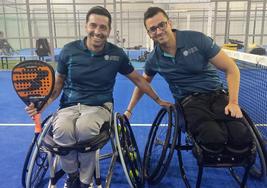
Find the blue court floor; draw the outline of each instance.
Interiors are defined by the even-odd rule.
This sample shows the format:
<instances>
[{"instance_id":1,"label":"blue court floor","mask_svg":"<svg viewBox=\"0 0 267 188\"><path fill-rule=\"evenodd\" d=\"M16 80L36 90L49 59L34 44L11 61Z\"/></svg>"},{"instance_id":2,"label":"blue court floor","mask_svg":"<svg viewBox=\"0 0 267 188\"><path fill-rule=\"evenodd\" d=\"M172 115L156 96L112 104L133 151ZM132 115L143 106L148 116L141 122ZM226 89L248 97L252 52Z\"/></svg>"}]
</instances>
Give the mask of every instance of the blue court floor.
<instances>
[{"instance_id":1,"label":"blue court floor","mask_svg":"<svg viewBox=\"0 0 267 188\"><path fill-rule=\"evenodd\" d=\"M26 114L24 110L25 106L17 96L13 89L10 71L0 71L0 78L0 149L0 188L21 188L21 174L24 158L33 135L32 121ZM134 133L142 156L150 127L146 125L139 125L142 124L151 124L156 114L160 107L147 97L144 96L133 112L133 116L130 121L133 126ZM206 168L204 172L202 183L203 188L236 188L239 187L226 169L218 169ZM115 104L115 110L122 113L126 108L131 96L131 92L133 91L133 84L124 77L119 75L116 84L114 92ZM174 188L181 187L185 187L178 169L178 164L176 155L175 153L170 167L165 177L160 184L153 186L146 185L146 187ZM186 172L192 187L196 181L197 173L197 165L195 160L190 152L185 152L184 156ZM128 186L121 167L117 163L114 173L112 184L112 188L127 188ZM161 78L156 77L152 84L161 97L167 100L172 101L168 86L166 84ZM257 180L250 178L248 181L248 187L253 188L263 188L267 187L267 178L261 180ZM49 107L42 117L44 117L56 110L58 103L56 103ZM108 165L107 161L102 161L101 166L102 172L104 173ZM110 149L106 147L103 151ZM44 182L44 188L47 182ZM62 180L59 184L62 185Z\"/></svg>"}]
</instances>

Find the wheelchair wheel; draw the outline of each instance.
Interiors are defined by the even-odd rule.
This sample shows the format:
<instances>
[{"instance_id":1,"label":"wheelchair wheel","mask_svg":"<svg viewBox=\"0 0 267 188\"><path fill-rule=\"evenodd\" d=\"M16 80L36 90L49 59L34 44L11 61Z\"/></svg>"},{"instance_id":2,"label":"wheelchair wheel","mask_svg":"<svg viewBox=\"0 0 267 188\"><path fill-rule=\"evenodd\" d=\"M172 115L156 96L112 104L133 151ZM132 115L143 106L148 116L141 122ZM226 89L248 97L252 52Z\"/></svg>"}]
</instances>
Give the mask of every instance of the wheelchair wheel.
<instances>
[{"instance_id":1,"label":"wheelchair wheel","mask_svg":"<svg viewBox=\"0 0 267 188\"><path fill-rule=\"evenodd\" d=\"M29 161L31 157L33 150L33 149L36 144L37 139L39 135L40 134L36 134L36 136L35 134L31 144L29 148L25 159L24 162L22 173L22 177L21 182L24 188L26 187L26 176L28 172L28 169Z\"/></svg>"},{"instance_id":2,"label":"wheelchair wheel","mask_svg":"<svg viewBox=\"0 0 267 188\"><path fill-rule=\"evenodd\" d=\"M24 162L22 173L22 177L21 182L24 188L26 187L26 177L28 172L29 164L30 159L31 159L34 147L36 147L38 136L39 138L39 133L37 134L35 134L30 146L27 152ZM42 127L44 127L44 125L45 125L47 121L51 116L48 116L42 123Z\"/></svg>"},{"instance_id":3,"label":"wheelchair wheel","mask_svg":"<svg viewBox=\"0 0 267 188\"><path fill-rule=\"evenodd\" d=\"M118 113L116 113L115 116L115 135L118 153L119 153L120 161L126 176L126 178L129 184L132 188L140 188L144 187L144 183L142 165L140 154L138 149L134 135L129 122L126 116L122 116Z\"/></svg>"},{"instance_id":4,"label":"wheelchair wheel","mask_svg":"<svg viewBox=\"0 0 267 188\"><path fill-rule=\"evenodd\" d=\"M257 150L256 160L254 164L251 168L249 174L253 177L259 179L266 176L267 167L266 166L266 162L267 154L265 150L266 145L265 144L261 135L257 128L249 117L244 110L242 112L245 118L248 122L249 128L252 134L252 135L256 142L256 146Z\"/></svg>"},{"instance_id":5,"label":"wheelchair wheel","mask_svg":"<svg viewBox=\"0 0 267 188\"><path fill-rule=\"evenodd\" d=\"M175 107L171 107L169 108L162 108L158 113L152 125L149 135L148 140L146 144L144 156L144 175L145 179L147 179L149 184L157 184L164 176L168 168L173 155L174 150L176 146L178 133L178 127L177 125L178 119Z\"/></svg>"},{"instance_id":6,"label":"wheelchair wheel","mask_svg":"<svg viewBox=\"0 0 267 188\"><path fill-rule=\"evenodd\" d=\"M23 172L23 174L25 181L25 187L28 188L38 188L42 181L47 171L49 166L47 158L47 154L43 149L42 145L42 141L44 137L50 128L51 126L50 119L51 121L50 115L49 117L45 119L42 123L42 124L44 128L37 138L31 150L31 153L30 150L26 158L24 166L25 168Z\"/></svg>"}]
</instances>

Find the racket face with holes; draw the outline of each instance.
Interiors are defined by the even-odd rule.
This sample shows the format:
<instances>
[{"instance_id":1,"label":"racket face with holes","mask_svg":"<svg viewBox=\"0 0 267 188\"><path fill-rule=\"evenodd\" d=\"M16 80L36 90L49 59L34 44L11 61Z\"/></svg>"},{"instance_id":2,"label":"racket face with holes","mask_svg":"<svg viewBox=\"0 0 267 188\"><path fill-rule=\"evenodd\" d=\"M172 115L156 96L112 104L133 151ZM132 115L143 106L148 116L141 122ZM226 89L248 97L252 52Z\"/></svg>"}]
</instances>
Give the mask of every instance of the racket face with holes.
<instances>
[{"instance_id":1,"label":"racket face with holes","mask_svg":"<svg viewBox=\"0 0 267 188\"><path fill-rule=\"evenodd\" d=\"M53 90L55 77L54 71L52 66L42 61L36 60L28 60L18 63L12 70L12 81L14 88L18 95L27 106L32 102L33 102L38 111L42 108L50 96Z\"/></svg>"}]
</instances>

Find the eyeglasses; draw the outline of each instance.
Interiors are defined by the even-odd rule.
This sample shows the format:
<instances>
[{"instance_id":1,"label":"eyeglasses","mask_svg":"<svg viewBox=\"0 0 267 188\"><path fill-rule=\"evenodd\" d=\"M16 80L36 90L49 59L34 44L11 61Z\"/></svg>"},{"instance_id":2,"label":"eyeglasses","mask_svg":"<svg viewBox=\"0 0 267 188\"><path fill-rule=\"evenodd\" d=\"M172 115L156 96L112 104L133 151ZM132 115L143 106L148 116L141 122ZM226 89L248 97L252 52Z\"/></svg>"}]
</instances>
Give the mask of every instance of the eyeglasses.
<instances>
[{"instance_id":1,"label":"eyeglasses","mask_svg":"<svg viewBox=\"0 0 267 188\"><path fill-rule=\"evenodd\" d=\"M156 26L154 26L150 27L147 31L151 34L155 34L158 28L161 30L165 30L167 26L167 21L163 21L161 22Z\"/></svg>"}]
</instances>

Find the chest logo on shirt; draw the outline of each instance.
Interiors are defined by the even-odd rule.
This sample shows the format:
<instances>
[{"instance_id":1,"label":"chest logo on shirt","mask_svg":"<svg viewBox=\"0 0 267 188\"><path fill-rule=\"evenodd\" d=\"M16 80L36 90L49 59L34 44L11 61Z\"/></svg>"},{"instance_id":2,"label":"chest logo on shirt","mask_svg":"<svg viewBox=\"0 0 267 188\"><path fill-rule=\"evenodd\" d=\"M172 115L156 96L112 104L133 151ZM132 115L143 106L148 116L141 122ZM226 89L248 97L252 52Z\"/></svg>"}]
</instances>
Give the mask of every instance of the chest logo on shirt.
<instances>
[{"instance_id":1,"label":"chest logo on shirt","mask_svg":"<svg viewBox=\"0 0 267 188\"><path fill-rule=\"evenodd\" d=\"M186 50L183 51L183 55L186 56L187 56L194 53L198 51L198 48L197 47L193 47L191 48L190 48Z\"/></svg>"},{"instance_id":2,"label":"chest logo on shirt","mask_svg":"<svg viewBox=\"0 0 267 188\"><path fill-rule=\"evenodd\" d=\"M119 56L113 56L105 55L104 58L107 62L108 60L111 61L119 61Z\"/></svg>"},{"instance_id":3,"label":"chest logo on shirt","mask_svg":"<svg viewBox=\"0 0 267 188\"><path fill-rule=\"evenodd\" d=\"M105 60L109 60L109 55L105 55L104 58Z\"/></svg>"}]
</instances>

